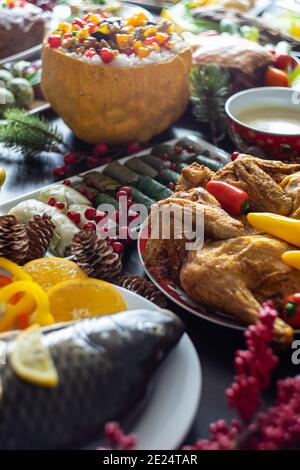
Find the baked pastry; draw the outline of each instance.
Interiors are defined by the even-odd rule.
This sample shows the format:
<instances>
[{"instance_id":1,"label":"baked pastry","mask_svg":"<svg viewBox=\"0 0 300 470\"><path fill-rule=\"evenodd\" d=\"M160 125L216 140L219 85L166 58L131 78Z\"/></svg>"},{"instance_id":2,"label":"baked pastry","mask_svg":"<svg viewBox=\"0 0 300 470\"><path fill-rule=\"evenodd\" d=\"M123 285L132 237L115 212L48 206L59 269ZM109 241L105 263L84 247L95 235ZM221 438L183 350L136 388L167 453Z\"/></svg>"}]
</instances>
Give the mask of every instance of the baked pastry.
<instances>
[{"instance_id":1,"label":"baked pastry","mask_svg":"<svg viewBox=\"0 0 300 470\"><path fill-rule=\"evenodd\" d=\"M38 7L29 3L24 0L5 0L0 3L0 59L13 55L42 43L45 33L45 27L47 15Z\"/></svg>"}]
</instances>

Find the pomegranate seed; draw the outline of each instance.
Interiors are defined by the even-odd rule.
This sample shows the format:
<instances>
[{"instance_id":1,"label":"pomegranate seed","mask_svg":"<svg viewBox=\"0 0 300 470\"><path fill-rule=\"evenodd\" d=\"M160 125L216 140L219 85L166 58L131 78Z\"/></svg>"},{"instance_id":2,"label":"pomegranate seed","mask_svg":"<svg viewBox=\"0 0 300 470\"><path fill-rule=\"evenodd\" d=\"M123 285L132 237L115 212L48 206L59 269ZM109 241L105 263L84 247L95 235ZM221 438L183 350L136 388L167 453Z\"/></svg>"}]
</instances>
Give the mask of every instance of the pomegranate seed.
<instances>
[{"instance_id":1,"label":"pomegranate seed","mask_svg":"<svg viewBox=\"0 0 300 470\"><path fill-rule=\"evenodd\" d=\"M137 440L136 436L132 435L127 435L129 436L123 435L120 439L120 447L125 450L132 450L135 446L137 444Z\"/></svg>"},{"instance_id":2,"label":"pomegranate seed","mask_svg":"<svg viewBox=\"0 0 300 470\"><path fill-rule=\"evenodd\" d=\"M115 253L120 254L124 251L124 246L121 242L115 241L111 244L111 246L112 248Z\"/></svg>"},{"instance_id":3,"label":"pomegranate seed","mask_svg":"<svg viewBox=\"0 0 300 470\"><path fill-rule=\"evenodd\" d=\"M175 184L173 182L169 182L168 187L170 189L173 191L175 190Z\"/></svg>"},{"instance_id":4,"label":"pomegranate seed","mask_svg":"<svg viewBox=\"0 0 300 470\"><path fill-rule=\"evenodd\" d=\"M48 43L51 48L59 48L61 45L61 37L56 35L51 35L48 39Z\"/></svg>"},{"instance_id":5,"label":"pomegranate seed","mask_svg":"<svg viewBox=\"0 0 300 470\"><path fill-rule=\"evenodd\" d=\"M87 156L87 163L89 167L96 167L98 165L98 161L97 157L93 156L89 156L88 158Z\"/></svg>"},{"instance_id":6,"label":"pomegranate seed","mask_svg":"<svg viewBox=\"0 0 300 470\"><path fill-rule=\"evenodd\" d=\"M97 210L93 208L87 208L84 213L85 218L90 221L94 221L96 217L97 213Z\"/></svg>"},{"instance_id":7,"label":"pomegranate seed","mask_svg":"<svg viewBox=\"0 0 300 470\"><path fill-rule=\"evenodd\" d=\"M88 231L89 230L96 231L96 227L95 224L89 222L89 223L84 224L83 229L84 230Z\"/></svg>"},{"instance_id":8,"label":"pomegranate seed","mask_svg":"<svg viewBox=\"0 0 300 470\"><path fill-rule=\"evenodd\" d=\"M55 206L57 201L56 200L54 197L51 197L48 201L48 205L55 207L53 206Z\"/></svg>"},{"instance_id":9,"label":"pomegranate seed","mask_svg":"<svg viewBox=\"0 0 300 470\"><path fill-rule=\"evenodd\" d=\"M66 175L67 171L66 167L64 166L60 166L62 167L58 167L54 169L53 174L54 176L58 177L62 177Z\"/></svg>"},{"instance_id":10,"label":"pomegranate seed","mask_svg":"<svg viewBox=\"0 0 300 470\"><path fill-rule=\"evenodd\" d=\"M124 186L120 188L120 192L121 191L125 192L128 196L131 195L131 191L132 192L130 187L126 186Z\"/></svg>"},{"instance_id":11,"label":"pomegranate seed","mask_svg":"<svg viewBox=\"0 0 300 470\"><path fill-rule=\"evenodd\" d=\"M71 186L71 184L72 184L70 180L67 179L63 181L63 184L67 186Z\"/></svg>"},{"instance_id":12,"label":"pomegranate seed","mask_svg":"<svg viewBox=\"0 0 300 470\"><path fill-rule=\"evenodd\" d=\"M177 169L177 167L176 163L172 163L170 168L174 171L178 170Z\"/></svg>"},{"instance_id":13,"label":"pomegranate seed","mask_svg":"<svg viewBox=\"0 0 300 470\"><path fill-rule=\"evenodd\" d=\"M118 423L116 422L109 422L105 424L104 430L106 438L112 442L113 443L119 443L120 440L123 436L124 435Z\"/></svg>"},{"instance_id":14,"label":"pomegranate seed","mask_svg":"<svg viewBox=\"0 0 300 470\"><path fill-rule=\"evenodd\" d=\"M127 150L129 154L130 152L130 154L139 152L142 148L140 144L137 142L134 142L127 144Z\"/></svg>"},{"instance_id":15,"label":"pomegranate seed","mask_svg":"<svg viewBox=\"0 0 300 470\"><path fill-rule=\"evenodd\" d=\"M169 155L165 153L161 156L161 159L164 161L169 161L170 159Z\"/></svg>"},{"instance_id":16,"label":"pomegranate seed","mask_svg":"<svg viewBox=\"0 0 300 470\"><path fill-rule=\"evenodd\" d=\"M181 154L183 149L182 148L181 146L175 146L174 151L175 154L177 155Z\"/></svg>"},{"instance_id":17,"label":"pomegranate seed","mask_svg":"<svg viewBox=\"0 0 300 470\"><path fill-rule=\"evenodd\" d=\"M105 155L108 151L108 146L105 144L98 144L94 149L94 154L98 157Z\"/></svg>"},{"instance_id":18,"label":"pomegranate seed","mask_svg":"<svg viewBox=\"0 0 300 470\"><path fill-rule=\"evenodd\" d=\"M232 152L231 156L231 160L234 161L239 157L240 153L236 151L234 152Z\"/></svg>"},{"instance_id":19,"label":"pomegranate seed","mask_svg":"<svg viewBox=\"0 0 300 470\"><path fill-rule=\"evenodd\" d=\"M55 206L57 209L62 210L65 208L65 204L61 202L57 202L56 201Z\"/></svg>"},{"instance_id":20,"label":"pomegranate seed","mask_svg":"<svg viewBox=\"0 0 300 470\"><path fill-rule=\"evenodd\" d=\"M76 163L77 163L77 157L75 153L69 153L64 156L64 163L67 165L72 165Z\"/></svg>"},{"instance_id":21,"label":"pomegranate seed","mask_svg":"<svg viewBox=\"0 0 300 470\"><path fill-rule=\"evenodd\" d=\"M101 58L103 63L110 63L113 59L114 58L113 54L111 50L107 48L102 48L104 49L100 50L99 54Z\"/></svg>"}]
</instances>

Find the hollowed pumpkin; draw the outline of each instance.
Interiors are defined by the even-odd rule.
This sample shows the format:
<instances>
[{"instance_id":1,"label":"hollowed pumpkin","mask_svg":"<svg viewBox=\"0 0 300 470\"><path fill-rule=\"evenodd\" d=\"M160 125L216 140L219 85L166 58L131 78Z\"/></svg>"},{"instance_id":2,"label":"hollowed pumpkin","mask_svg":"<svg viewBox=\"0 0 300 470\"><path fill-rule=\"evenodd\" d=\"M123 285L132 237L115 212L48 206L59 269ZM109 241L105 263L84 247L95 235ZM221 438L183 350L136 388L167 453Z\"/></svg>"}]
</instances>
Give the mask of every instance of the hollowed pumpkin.
<instances>
[{"instance_id":1,"label":"hollowed pumpkin","mask_svg":"<svg viewBox=\"0 0 300 470\"><path fill-rule=\"evenodd\" d=\"M76 136L89 143L94 144L101 142L114 144L135 141L145 141L165 130L182 115L188 102L189 96L188 74L191 64L191 52L189 48L183 50L166 62L126 68L95 64L91 64L66 54L45 44L42 56L43 61L42 88L44 95L55 111L73 131Z\"/></svg>"}]
</instances>

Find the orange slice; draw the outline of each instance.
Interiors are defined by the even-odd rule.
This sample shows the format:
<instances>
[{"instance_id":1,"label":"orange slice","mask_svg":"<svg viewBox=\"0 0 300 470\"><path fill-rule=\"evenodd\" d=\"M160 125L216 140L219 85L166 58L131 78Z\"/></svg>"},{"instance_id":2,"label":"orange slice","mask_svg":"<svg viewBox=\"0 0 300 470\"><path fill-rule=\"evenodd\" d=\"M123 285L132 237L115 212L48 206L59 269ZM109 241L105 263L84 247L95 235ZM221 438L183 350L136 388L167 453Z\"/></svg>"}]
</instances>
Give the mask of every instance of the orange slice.
<instances>
[{"instance_id":1,"label":"orange slice","mask_svg":"<svg viewBox=\"0 0 300 470\"><path fill-rule=\"evenodd\" d=\"M128 309L122 296L119 292L113 285L106 282L94 279L77 279L75 280L65 281L54 286L48 291L48 295L50 304L50 310L56 322L68 321L108 314L112 314Z\"/></svg>"},{"instance_id":2,"label":"orange slice","mask_svg":"<svg viewBox=\"0 0 300 470\"><path fill-rule=\"evenodd\" d=\"M64 258L52 258L42 258L31 261L24 266L23 270L31 276L32 280L39 284L46 291L55 285L65 280L76 279L80 278L85 279L87 276L81 268L75 262L65 259Z\"/></svg>"}]
</instances>

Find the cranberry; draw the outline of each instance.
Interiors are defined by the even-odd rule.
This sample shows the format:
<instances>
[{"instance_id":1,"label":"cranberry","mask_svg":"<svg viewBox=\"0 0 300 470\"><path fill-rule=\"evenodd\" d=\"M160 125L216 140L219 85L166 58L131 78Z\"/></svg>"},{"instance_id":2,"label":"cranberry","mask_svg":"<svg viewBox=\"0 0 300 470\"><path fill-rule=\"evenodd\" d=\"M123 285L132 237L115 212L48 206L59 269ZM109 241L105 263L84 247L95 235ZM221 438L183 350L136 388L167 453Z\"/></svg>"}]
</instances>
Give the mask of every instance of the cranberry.
<instances>
[{"instance_id":1,"label":"cranberry","mask_svg":"<svg viewBox=\"0 0 300 470\"><path fill-rule=\"evenodd\" d=\"M93 202L95 200L96 196L92 191L87 191L86 196L88 200L89 198L89 201Z\"/></svg>"},{"instance_id":2,"label":"cranberry","mask_svg":"<svg viewBox=\"0 0 300 470\"><path fill-rule=\"evenodd\" d=\"M72 184L70 180L67 179L63 181L63 184L67 186L71 186L71 184Z\"/></svg>"},{"instance_id":3,"label":"cranberry","mask_svg":"<svg viewBox=\"0 0 300 470\"><path fill-rule=\"evenodd\" d=\"M107 48L102 48L104 49L100 50L99 54L102 60L102 62L106 64L111 62L112 61L114 57L112 52L111 50Z\"/></svg>"},{"instance_id":4,"label":"cranberry","mask_svg":"<svg viewBox=\"0 0 300 470\"><path fill-rule=\"evenodd\" d=\"M127 186L124 186L120 188L120 191L126 192L126 193L128 196L131 195L131 188Z\"/></svg>"},{"instance_id":5,"label":"cranberry","mask_svg":"<svg viewBox=\"0 0 300 470\"><path fill-rule=\"evenodd\" d=\"M67 215L70 220L75 224L77 225L79 224L81 220L81 216L80 214L73 211L68 211Z\"/></svg>"},{"instance_id":6,"label":"cranberry","mask_svg":"<svg viewBox=\"0 0 300 470\"><path fill-rule=\"evenodd\" d=\"M79 189L78 187L78 193L79 191L82 195L86 195L87 191L84 187L80 187Z\"/></svg>"},{"instance_id":7,"label":"cranberry","mask_svg":"<svg viewBox=\"0 0 300 470\"><path fill-rule=\"evenodd\" d=\"M232 152L231 156L231 160L234 161L239 157L240 153L236 151L234 152Z\"/></svg>"},{"instance_id":8,"label":"cranberry","mask_svg":"<svg viewBox=\"0 0 300 470\"><path fill-rule=\"evenodd\" d=\"M121 429L119 424L116 422L111 421L106 423L104 429L105 435L107 439L113 443L114 443L118 444L123 436L124 435Z\"/></svg>"},{"instance_id":9,"label":"cranberry","mask_svg":"<svg viewBox=\"0 0 300 470\"><path fill-rule=\"evenodd\" d=\"M53 206L55 206L57 201L56 200L54 197L51 197L48 201L48 205L55 207Z\"/></svg>"},{"instance_id":10,"label":"cranberry","mask_svg":"<svg viewBox=\"0 0 300 470\"><path fill-rule=\"evenodd\" d=\"M54 169L53 174L54 176L58 177L62 177L66 175L67 171L66 167L64 166L60 166L62 167L58 167Z\"/></svg>"},{"instance_id":11,"label":"cranberry","mask_svg":"<svg viewBox=\"0 0 300 470\"><path fill-rule=\"evenodd\" d=\"M57 202L56 201L55 206L58 210L63 210L65 208L65 204L61 202Z\"/></svg>"},{"instance_id":12,"label":"cranberry","mask_svg":"<svg viewBox=\"0 0 300 470\"><path fill-rule=\"evenodd\" d=\"M83 230L89 231L88 230L96 231L96 228L95 224L94 224L90 222L85 224L84 223Z\"/></svg>"},{"instance_id":13,"label":"cranberry","mask_svg":"<svg viewBox=\"0 0 300 470\"><path fill-rule=\"evenodd\" d=\"M176 163L172 163L170 168L174 171L178 170L177 169L177 164Z\"/></svg>"},{"instance_id":14,"label":"cranberry","mask_svg":"<svg viewBox=\"0 0 300 470\"><path fill-rule=\"evenodd\" d=\"M75 153L67 153L64 157L64 163L67 165L72 165L76 163L77 163L77 157Z\"/></svg>"},{"instance_id":15,"label":"cranberry","mask_svg":"<svg viewBox=\"0 0 300 470\"><path fill-rule=\"evenodd\" d=\"M193 146L191 145L190 144L187 148L188 153L194 153L195 151Z\"/></svg>"},{"instance_id":16,"label":"cranberry","mask_svg":"<svg viewBox=\"0 0 300 470\"><path fill-rule=\"evenodd\" d=\"M131 142L133 143L128 143L127 145L127 149L128 153L132 154L135 153L139 152L142 148L140 144L137 142Z\"/></svg>"},{"instance_id":17,"label":"cranberry","mask_svg":"<svg viewBox=\"0 0 300 470\"><path fill-rule=\"evenodd\" d=\"M174 149L174 153L177 155L181 154L183 150L181 146L176 145Z\"/></svg>"},{"instance_id":18,"label":"cranberry","mask_svg":"<svg viewBox=\"0 0 300 470\"><path fill-rule=\"evenodd\" d=\"M161 156L161 159L164 161L169 161L170 159L169 155L165 153Z\"/></svg>"},{"instance_id":19,"label":"cranberry","mask_svg":"<svg viewBox=\"0 0 300 470\"><path fill-rule=\"evenodd\" d=\"M87 163L89 167L96 167L98 165L98 161L97 157L93 156L89 156L88 158L87 156Z\"/></svg>"},{"instance_id":20,"label":"cranberry","mask_svg":"<svg viewBox=\"0 0 300 470\"><path fill-rule=\"evenodd\" d=\"M93 208L87 208L85 211L84 215L86 219L90 221L94 221L96 217L97 213L97 210Z\"/></svg>"},{"instance_id":21,"label":"cranberry","mask_svg":"<svg viewBox=\"0 0 300 470\"><path fill-rule=\"evenodd\" d=\"M173 182L169 182L168 184L168 188L172 190L173 192L175 189L175 184Z\"/></svg>"},{"instance_id":22,"label":"cranberry","mask_svg":"<svg viewBox=\"0 0 300 470\"><path fill-rule=\"evenodd\" d=\"M124 251L124 246L121 242L115 241L111 244L111 246L112 248L115 253L120 254Z\"/></svg>"},{"instance_id":23,"label":"cranberry","mask_svg":"<svg viewBox=\"0 0 300 470\"><path fill-rule=\"evenodd\" d=\"M106 154L108 150L108 146L105 144L101 144L101 143L97 145L96 146L94 149L94 154L98 157L102 156Z\"/></svg>"},{"instance_id":24,"label":"cranberry","mask_svg":"<svg viewBox=\"0 0 300 470\"><path fill-rule=\"evenodd\" d=\"M59 48L61 45L61 37L56 35L50 35L50 37L48 39L48 43L51 48Z\"/></svg>"},{"instance_id":25,"label":"cranberry","mask_svg":"<svg viewBox=\"0 0 300 470\"><path fill-rule=\"evenodd\" d=\"M127 192L122 190L122 189L118 191L116 195L116 199L118 200L122 197L127 197Z\"/></svg>"}]
</instances>

